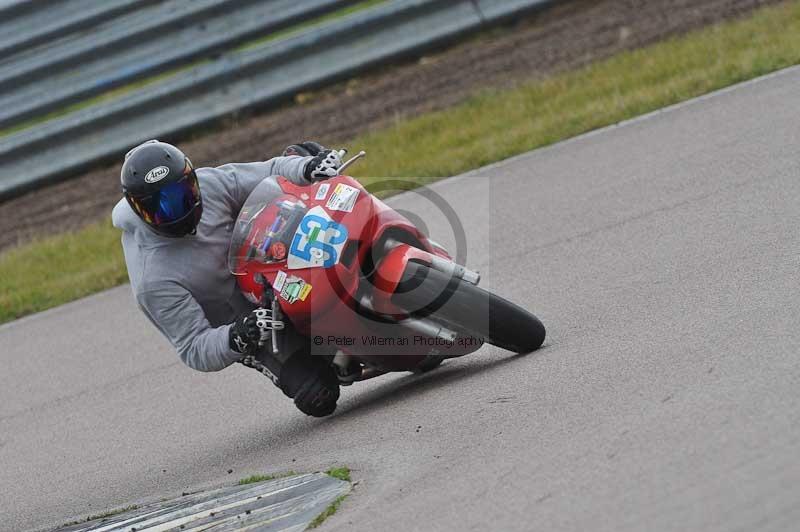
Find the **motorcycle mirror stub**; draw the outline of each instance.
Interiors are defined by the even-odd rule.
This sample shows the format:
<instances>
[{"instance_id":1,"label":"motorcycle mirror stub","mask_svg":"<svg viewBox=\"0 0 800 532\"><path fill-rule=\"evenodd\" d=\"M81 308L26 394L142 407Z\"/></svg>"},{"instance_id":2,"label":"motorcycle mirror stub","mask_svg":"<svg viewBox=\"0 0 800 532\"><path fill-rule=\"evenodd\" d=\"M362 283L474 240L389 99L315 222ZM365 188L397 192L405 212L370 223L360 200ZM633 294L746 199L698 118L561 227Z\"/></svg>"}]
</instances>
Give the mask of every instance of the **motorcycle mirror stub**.
<instances>
[{"instance_id":1,"label":"motorcycle mirror stub","mask_svg":"<svg viewBox=\"0 0 800 532\"><path fill-rule=\"evenodd\" d=\"M363 149L360 152L350 159L344 163L339 169L339 174L342 175L345 169L346 169L351 165L361 158L366 157L366 153ZM341 151L346 154L346 149ZM345 155L340 152L340 154L342 157Z\"/></svg>"}]
</instances>

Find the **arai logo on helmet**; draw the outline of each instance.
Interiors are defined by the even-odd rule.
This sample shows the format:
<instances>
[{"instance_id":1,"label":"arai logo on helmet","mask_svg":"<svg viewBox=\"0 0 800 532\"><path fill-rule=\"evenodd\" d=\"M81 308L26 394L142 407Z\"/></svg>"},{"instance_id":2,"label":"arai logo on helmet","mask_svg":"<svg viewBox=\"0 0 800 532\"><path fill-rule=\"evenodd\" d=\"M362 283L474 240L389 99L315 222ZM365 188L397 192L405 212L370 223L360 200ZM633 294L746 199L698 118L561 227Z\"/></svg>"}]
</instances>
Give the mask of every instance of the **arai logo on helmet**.
<instances>
[{"instance_id":1,"label":"arai logo on helmet","mask_svg":"<svg viewBox=\"0 0 800 532\"><path fill-rule=\"evenodd\" d=\"M154 183L160 181L168 175L170 171L168 167L164 166L159 166L149 171L145 176L144 180L148 183Z\"/></svg>"}]
</instances>

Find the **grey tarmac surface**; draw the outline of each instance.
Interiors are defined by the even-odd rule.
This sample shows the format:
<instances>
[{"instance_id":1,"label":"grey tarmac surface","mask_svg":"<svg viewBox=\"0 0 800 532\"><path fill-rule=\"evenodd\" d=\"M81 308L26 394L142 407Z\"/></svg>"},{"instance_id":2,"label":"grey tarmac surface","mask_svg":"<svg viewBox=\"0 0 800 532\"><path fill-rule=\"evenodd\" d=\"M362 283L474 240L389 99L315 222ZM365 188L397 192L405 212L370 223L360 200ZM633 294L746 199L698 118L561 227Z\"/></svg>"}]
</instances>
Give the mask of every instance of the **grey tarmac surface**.
<instances>
[{"instance_id":1,"label":"grey tarmac surface","mask_svg":"<svg viewBox=\"0 0 800 532\"><path fill-rule=\"evenodd\" d=\"M534 311L549 329L545 348L529 356L515 356L491 346L424 376L391 375L345 389L337 415L323 420L306 419L261 376L240 366L215 374L198 374L182 366L163 339L140 317L125 286L0 328L0 530L16 531L53 525L107 509L229 483L255 472L323 470L338 464L351 466L357 486L324 530L797 530L800 514L800 306L797 295L800 243L800 69L791 69L645 118L543 149L431 187L455 208L468 235L467 264L484 272L484 285ZM412 192L390 202L419 214L444 243L453 238L435 207Z\"/></svg>"}]
</instances>

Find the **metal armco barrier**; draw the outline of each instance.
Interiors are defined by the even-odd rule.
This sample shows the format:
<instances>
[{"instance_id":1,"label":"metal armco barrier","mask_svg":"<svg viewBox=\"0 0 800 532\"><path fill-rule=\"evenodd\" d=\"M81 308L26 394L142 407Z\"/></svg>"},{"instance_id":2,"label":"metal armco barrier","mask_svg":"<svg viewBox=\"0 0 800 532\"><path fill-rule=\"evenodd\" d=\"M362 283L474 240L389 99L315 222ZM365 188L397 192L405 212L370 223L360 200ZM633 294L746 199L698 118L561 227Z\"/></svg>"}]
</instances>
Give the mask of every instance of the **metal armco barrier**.
<instances>
[{"instance_id":1,"label":"metal armco barrier","mask_svg":"<svg viewBox=\"0 0 800 532\"><path fill-rule=\"evenodd\" d=\"M182 530L212 530L218 532L244 530L267 532L294 532L306 530L310 523L334 501L350 492L352 488L350 483L333 478L323 473L313 473L280 478L258 483L219 488L211 491L188 494L176 499L157 502L139 507L105 518L60 527L52 532L114 532Z\"/></svg>"},{"instance_id":2,"label":"metal armco barrier","mask_svg":"<svg viewBox=\"0 0 800 532\"><path fill-rule=\"evenodd\" d=\"M65 37L0 64L0 128L5 128L61 108L133 81L155 75L229 48L252 38L284 28L311 14L316 16L353 3L355 0L235 0L168 0L113 20L84 35Z\"/></svg>"},{"instance_id":3,"label":"metal armco barrier","mask_svg":"<svg viewBox=\"0 0 800 532\"><path fill-rule=\"evenodd\" d=\"M528 10L552 4L551 0L393 0L290 37L247 49L229 52L212 62L202 64L115 100L97 104L0 139L0 198L8 197L52 181L63 180L100 162L114 160L138 142L152 138L170 139L181 133L241 110L278 102L298 92L336 81L378 64L411 54L416 54L448 40Z\"/></svg>"},{"instance_id":4,"label":"metal armco barrier","mask_svg":"<svg viewBox=\"0 0 800 532\"><path fill-rule=\"evenodd\" d=\"M131 11L153 3L159 0L31 0L12 4L3 11L0 20L0 59L4 59L11 54L24 49L41 44L68 33L89 29L105 20Z\"/></svg>"}]
</instances>

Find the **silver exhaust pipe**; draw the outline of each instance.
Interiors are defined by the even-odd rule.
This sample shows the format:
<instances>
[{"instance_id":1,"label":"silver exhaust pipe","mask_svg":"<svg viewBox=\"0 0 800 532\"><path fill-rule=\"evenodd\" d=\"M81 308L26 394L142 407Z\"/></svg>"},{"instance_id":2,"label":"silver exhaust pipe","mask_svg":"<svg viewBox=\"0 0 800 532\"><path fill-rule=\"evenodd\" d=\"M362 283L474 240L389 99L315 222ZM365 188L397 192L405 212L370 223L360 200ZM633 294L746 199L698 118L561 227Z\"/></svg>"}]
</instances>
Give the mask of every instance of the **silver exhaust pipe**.
<instances>
[{"instance_id":1,"label":"silver exhaust pipe","mask_svg":"<svg viewBox=\"0 0 800 532\"><path fill-rule=\"evenodd\" d=\"M431 320L416 318L408 318L399 322L399 324L407 327L417 333L447 342L455 342L457 333Z\"/></svg>"},{"instance_id":2,"label":"silver exhaust pipe","mask_svg":"<svg viewBox=\"0 0 800 532\"><path fill-rule=\"evenodd\" d=\"M469 269L463 266L457 264L451 261L432 254L431 267L436 270L469 283L477 286L480 281L480 273ZM385 254L392 249L404 243L398 241L390 238L384 244L383 253ZM433 243L437 247L444 250L440 245Z\"/></svg>"}]
</instances>

